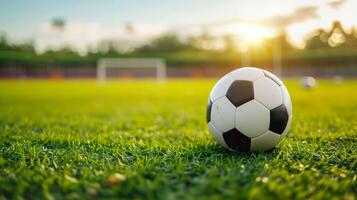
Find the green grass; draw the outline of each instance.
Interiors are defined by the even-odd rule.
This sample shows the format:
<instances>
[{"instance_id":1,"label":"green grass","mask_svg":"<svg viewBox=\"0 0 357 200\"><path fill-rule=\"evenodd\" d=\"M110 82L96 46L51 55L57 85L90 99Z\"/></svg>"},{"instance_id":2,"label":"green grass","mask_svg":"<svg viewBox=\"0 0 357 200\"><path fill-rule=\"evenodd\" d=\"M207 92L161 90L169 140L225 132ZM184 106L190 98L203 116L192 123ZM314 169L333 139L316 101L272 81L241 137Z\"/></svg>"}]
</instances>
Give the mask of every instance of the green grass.
<instances>
[{"instance_id":1,"label":"green grass","mask_svg":"<svg viewBox=\"0 0 357 200\"><path fill-rule=\"evenodd\" d=\"M245 154L228 151L216 144L206 127L205 112L208 93L214 82L213 80L173 80L161 85L150 81L139 81L111 82L105 85L98 85L93 81L30 81L0 81L0 199L58 199L109 198L113 197L147 199L204 199L208 197L212 199L228 198L275 199L356 199L357 185L357 81L345 81L340 86L328 81L321 81L315 90L303 90L297 81L291 80L286 82L293 101L293 121L290 133L274 150L264 153ZM117 172L126 176L126 182L110 187L107 183L108 177Z\"/></svg>"}]
</instances>

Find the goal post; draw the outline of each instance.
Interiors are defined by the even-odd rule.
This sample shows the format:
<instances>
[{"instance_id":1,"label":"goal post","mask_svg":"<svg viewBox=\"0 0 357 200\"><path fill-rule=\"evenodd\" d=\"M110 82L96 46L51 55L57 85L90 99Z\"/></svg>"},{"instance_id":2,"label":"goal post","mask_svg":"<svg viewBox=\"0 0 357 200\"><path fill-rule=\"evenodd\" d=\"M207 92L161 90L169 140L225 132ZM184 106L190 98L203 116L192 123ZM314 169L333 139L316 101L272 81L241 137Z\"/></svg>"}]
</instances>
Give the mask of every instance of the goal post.
<instances>
[{"instance_id":1,"label":"goal post","mask_svg":"<svg viewBox=\"0 0 357 200\"><path fill-rule=\"evenodd\" d=\"M167 73L166 70L166 63L164 59L158 58L102 58L98 60L97 67L97 81L100 82L105 82L107 78L107 68L124 68L128 69L133 68L155 68L156 70L156 78L158 81L162 81L166 80Z\"/></svg>"}]
</instances>

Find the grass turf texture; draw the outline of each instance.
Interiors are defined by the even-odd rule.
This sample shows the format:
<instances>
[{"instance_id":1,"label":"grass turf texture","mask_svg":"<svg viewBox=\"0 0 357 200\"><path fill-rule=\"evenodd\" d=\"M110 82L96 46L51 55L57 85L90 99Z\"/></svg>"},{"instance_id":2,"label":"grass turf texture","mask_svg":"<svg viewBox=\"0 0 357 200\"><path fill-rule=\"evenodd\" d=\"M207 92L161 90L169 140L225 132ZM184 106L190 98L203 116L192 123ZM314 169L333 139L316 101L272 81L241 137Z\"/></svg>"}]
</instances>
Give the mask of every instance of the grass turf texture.
<instances>
[{"instance_id":1,"label":"grass turf texture","mask_svg":"<svg viewBox=\"0 0 357 200\"><path fill-rule=\"evenodd\" d=\"M111 82L105 85L98 85L93 81L0 81L0 199L24 197L26 199L49 198L89 198L108 197L165 199L186 197L185 199L226 197L260 199L308 199L355 199L357 192L357 81L346 81L339 85L326 81L320 81L317 88L312 90L305 90L301 88L298 81L286 81L293 103L293 113L294 117L291 130L283 142L270 152L246 154L231 152L218 145L207 130L205 119L205 112L208 94L215 81L211 80L172 80L165 84L157 84L152 81L141 81ZM108 177L118 171L128 179L123 183L110 187L107 183Z\"/></svg>"}]
</instances>

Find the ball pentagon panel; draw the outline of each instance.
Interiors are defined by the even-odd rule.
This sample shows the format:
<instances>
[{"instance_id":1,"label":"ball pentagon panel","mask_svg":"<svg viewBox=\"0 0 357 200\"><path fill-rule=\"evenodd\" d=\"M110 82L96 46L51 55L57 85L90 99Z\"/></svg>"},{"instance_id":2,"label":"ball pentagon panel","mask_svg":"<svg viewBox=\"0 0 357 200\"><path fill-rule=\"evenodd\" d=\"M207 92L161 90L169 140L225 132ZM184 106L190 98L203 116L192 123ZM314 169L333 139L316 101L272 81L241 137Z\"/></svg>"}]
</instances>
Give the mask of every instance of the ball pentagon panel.
<instances>
[{"instance_id":1,"label":"ball pentagon panel","mask_svg":"<svg viewBox=\"0 0 357 200\"><path fill-rule=\"evenodd\" d=\"M292 117L294 116L290 116L289 118L286 126L285 129L281 135L280 140L282 140L287 134L289 132L292 120Z\"/></svg>"},{"instance_id":2,"label":"ball pentagon panel","mask_svg":"<svg viewBox=\"0 0 357 200\"><path fill-rule=\"evenodd\" d=\"M253 82L245 80L235 80L230 86L227 91L226 96L231 102L231 103L237 107L249 101L254 99L254 95Z\"/></svg>"},{"instance_id":3,"label":"ball pentagon panel","mask_svg":"<svg viewBox=\"0 0 357 200\"><path fill-rule=\"evenodd\" d=\"M237 129L233 128L233 129L223 133L223 137L225 141L225 142L229 148L229 149L233 150L237 150L243 152L249 152L250 150L250 142L251 144L250 138L239 132Z\"/></svg>"},{"instance_id":4,"label":"ball pentagon panel","mask_svg":"<svg viewBox=\"0 0 357 200\"><path fill-rule=\"evenodd\" d=\"M208 124L211 120L211 116L212 102L209 97L208 100L208 101L206 109L206 121Z\"/></svg>"},{"instance_id":5,"label":"ball pentagon panel","mask_svg":"<svg viewBox=\"0 0 357 200\"><path fill-rule=\"evenodd\" d=\"M269 130L278 134L282 134L285 129L287 126L289 118L287 111L284 104L281 104L281 105L271 110L270 111L270 121Z\"/></svg>"}]
</instances>

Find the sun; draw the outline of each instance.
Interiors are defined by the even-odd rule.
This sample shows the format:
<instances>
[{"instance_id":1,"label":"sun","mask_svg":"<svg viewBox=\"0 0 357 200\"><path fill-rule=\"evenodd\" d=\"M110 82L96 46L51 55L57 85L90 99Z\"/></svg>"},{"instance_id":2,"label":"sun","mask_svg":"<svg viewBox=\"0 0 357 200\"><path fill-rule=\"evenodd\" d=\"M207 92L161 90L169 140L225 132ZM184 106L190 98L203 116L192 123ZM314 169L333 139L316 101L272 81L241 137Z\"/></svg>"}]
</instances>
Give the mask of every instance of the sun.
<instances>
[{"instance_id":1,"label":"sun","mask_svg":"<svg viewBox=\"0 0 357 200\"><path fill-rule=\"evenodd\" d=\"M245 24L244 24L240 26L240 30L243 40L245 40L246 43L251 46L258 46L262 43L264 39L268 37L268 32L262 28L256 26Z\"/></svg>"},{"instance_id":2,"label":"sun","mask_svg":"<svg viewBox=\"0 0 357 200\"><path fill-rule=\"evenodd\" d=\"M237 46L244 48L261 45L265 39L269 38L274 36L275 32L272 29L251 24L244 23L240 23L238 24L233 24L228 27L226 27L228 32L233 35L235 36Z\"/></svg>"}]
</instances>

